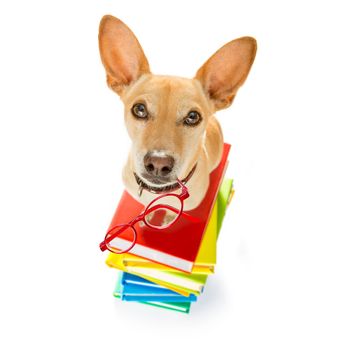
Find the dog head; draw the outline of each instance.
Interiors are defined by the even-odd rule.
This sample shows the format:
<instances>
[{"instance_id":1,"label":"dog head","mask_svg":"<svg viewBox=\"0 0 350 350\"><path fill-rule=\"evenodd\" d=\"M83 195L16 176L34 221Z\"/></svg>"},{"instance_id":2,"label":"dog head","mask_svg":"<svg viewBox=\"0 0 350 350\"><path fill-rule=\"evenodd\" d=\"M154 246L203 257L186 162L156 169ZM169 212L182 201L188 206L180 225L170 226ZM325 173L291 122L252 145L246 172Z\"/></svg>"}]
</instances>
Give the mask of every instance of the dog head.
<instances>
[{"instance_id":1,"label":"dog head","mask_svg":"<svg viewBox=\"0 0 350 350\"><path fill-rule=\"evenodd\" d=\"M125 106L125 123L132 142L132 148L130 153L132 170L137 178L149 186L160 188L165 187L179 178L184 179L195 166L206 136L207 125L214 112L230 106L239 88L245 80L248 74L256 53L256 42L254 38L244 37L230 42L217 51L197 72L193 79L165 76L153 75L150 70L148 61L137 39L130 29L120 20L109 15L103 17L100 24L99 39L99 45L102 62L106 70L108 86L120 96Z\"/></svg>"}]
</instances>

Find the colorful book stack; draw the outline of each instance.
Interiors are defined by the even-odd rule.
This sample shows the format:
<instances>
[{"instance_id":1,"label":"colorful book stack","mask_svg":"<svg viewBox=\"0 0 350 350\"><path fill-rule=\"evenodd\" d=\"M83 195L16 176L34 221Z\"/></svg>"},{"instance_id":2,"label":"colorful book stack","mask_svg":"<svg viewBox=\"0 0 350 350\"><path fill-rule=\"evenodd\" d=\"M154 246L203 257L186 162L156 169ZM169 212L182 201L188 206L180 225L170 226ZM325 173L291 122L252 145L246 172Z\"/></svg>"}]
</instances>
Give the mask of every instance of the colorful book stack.
<instances>
[{"instance_id":1,"label":"colorful book stack","mask_svg":"<svg viewBox=\"0 0 350 350\"><path fill-rule=\"evenodd\" d=\"M230 202L233 194L233 180L223 178L227 167L230 145L225 144L221 162L210 174L210 185L205 197L200 205L187 213L201 220L195 223L180 219L170 227L163 231L155 230L137 225L136 230L138 234L136 244L128 253L120 254L109 253L106 261L107 265L120 270L114 294L115 297L125 301L132 301L183 312L188 313L192 302L196 302L198 297L203 291L208 275L213 274L216 262L216 244L227 206ZM110 227L120 223L128 222L143 210L143 206L128 193L124 191L114 216ZM128 236L122 238L128 240Z\"/></svg>"}]
</instances>

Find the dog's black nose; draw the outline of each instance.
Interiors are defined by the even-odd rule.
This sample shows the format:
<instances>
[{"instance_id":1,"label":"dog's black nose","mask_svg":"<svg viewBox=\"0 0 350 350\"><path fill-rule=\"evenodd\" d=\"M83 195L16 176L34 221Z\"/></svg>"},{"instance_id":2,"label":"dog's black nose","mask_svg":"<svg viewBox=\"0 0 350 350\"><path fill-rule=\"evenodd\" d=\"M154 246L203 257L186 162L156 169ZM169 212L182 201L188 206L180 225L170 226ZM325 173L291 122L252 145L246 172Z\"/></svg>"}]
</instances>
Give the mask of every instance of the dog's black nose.
<instances>
[{"instance_id":1,"label":"dog's black nose","mask_svg":"<svg viewBox=\"0 0 350 350\"><path fill-rule=\"evenodd\" d=\"M153 153L155 152L149 152L145 155L144 160L144 164L145 168L150 175L157 176L163 176L163 177L167 175L172 171L174 164L175 159L171 156L166 155L164 156L158 156L160 155Z\"/></svg>"}]
</instances>

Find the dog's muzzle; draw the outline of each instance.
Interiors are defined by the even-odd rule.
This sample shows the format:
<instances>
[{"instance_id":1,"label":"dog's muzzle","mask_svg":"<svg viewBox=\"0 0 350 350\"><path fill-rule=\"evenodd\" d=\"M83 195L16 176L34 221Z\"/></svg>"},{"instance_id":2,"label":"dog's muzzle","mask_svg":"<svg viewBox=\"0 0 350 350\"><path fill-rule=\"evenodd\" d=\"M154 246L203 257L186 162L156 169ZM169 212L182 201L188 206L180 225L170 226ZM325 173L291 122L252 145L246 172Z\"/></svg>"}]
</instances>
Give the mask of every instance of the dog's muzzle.
<instances>
[{"instance_id":1,"label":"dog's muzzle","mask_svg":"<svg viewBox=\"0 0 350 350\"><path fill-rule=\"evenodd\" d=\"M165 193L172 192L180 188L180 186L177 182L172 184L166 185L162 187L154 187L147 184L134 172L134 176L136 181L139 186L138 194L140 198L144 189L145 189L150 192L156 194L161 194ZM184 184L186 184L190 179L195 171L197 164L198 163L196 163L187 176L182 180L180 181Z\"/></svg>"}]
</instances>

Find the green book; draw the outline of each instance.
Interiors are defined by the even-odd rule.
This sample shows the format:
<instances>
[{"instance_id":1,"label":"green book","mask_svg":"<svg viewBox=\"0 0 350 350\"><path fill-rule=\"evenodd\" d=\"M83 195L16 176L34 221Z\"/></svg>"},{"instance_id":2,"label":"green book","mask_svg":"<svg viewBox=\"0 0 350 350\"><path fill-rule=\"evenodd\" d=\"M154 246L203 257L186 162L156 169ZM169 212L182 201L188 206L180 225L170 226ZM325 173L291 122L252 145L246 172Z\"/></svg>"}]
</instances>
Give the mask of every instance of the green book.
<instances>
[{"instance_id":1,"label":"green book","mask_svg":"<svg viewBox=\"0 0 350 350\"><path fill-rule=\"evenodd\" d=\"M122 287L123 287L121 283L122 277L122 272L118 272L118 275L116 285L113 293L114 297L121 299Z\"/></svg>"},{"instance_id":2,"label":"green book","mask_svg":"<svg viewBox=\"0 0 350 350\"><path fill-rule=\"evenodd\" d=\"M168 303L162 302L154 302L150 301L148 302L139 302L141 303L162 308L171 310L185 313L189 313L191 304L191 302L166 302Z\"/></svg>"},{"instance_id":3,"label":"green book","mask_svg":"<svg viewBox=\"0 0 350 350\"><path fill-rule=\"evenodd\" d=\"M227 207L230 203L231 200L234 193L233 186L233 179L224 179L221 185L220 190L218 194L217 201L218 206L217 217L217 233L219 234L223 221L226 211Z\"/></svg>"}]
</instances>

